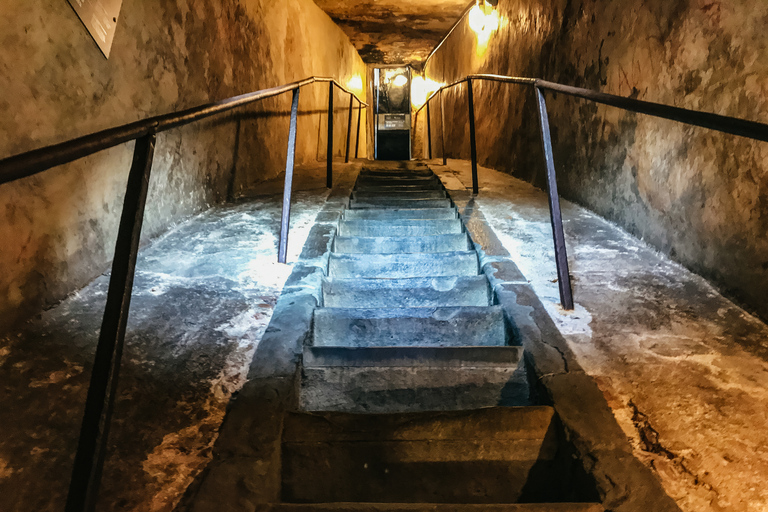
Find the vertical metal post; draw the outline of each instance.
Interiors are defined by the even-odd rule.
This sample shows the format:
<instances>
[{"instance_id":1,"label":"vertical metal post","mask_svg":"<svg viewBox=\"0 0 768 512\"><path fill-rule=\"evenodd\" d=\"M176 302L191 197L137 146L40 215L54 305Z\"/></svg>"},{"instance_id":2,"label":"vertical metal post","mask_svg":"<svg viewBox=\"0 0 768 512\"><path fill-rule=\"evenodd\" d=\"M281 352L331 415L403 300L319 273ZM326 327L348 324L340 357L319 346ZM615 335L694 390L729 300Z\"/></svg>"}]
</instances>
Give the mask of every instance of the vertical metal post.
<instances>
[{"instance_id":1,"label":"vertical metal post","mask_svg":"<svg viewBox=\"0 0 768 512\"><path fill-rule=\"evenodd\" d=\"M352 121L353 103L354 97L350 92L349 96L348 119L347 129L346 146L345 163L349 163L350 159L350 153L351 133Z\"/></svg>"},{"instance_id":2,"label":"vertical metal post","mask_svg":"<svg viewBox=\"0 0 768 512\"><path fill-rule=\"evenodd\" d=\"M546 170L546 177L551 220L558 277L558 282L562 308L566 310L573 310L574 306L567 257L559 198L557 187L550 128L545 99L542 90L534 86L537 101Z\"/></svg>"},{"instance_id":3,"label":"vertical metal post","mask_svg":"<svg viewBox=\"0 0 768 512\"><path fill-rule=\"evenodd\" d=\"M333 169L332 165L333 153L333 126L334 108L333 104L334 88L334 83L329 81L328 116L328 126L327 149L327 181L326 179L327 188L332 188L333 184Z\"/></svg>"},{"instance_id":4,"label":"vertical metal post","mask_svg":"<svg viewBox=\"0 0 768 512\"><path fill-rule=\"evenodd\" d=\"M470 137L471 160L472 172L472 186L473 194L477 195L479 191L477 169L477 153L475 133L475 121L474 104L472 78L467 80L468 88L468 103L469 115Z\"/></svg>"},{"instance_id":5,"label":"vertical metal post","mask_svg":"<svg viewBox=\"0 0 768 512\"><path fill-rule=\"evenodd\" d=\"M291 199L295 157L297 130L297 124L299 97L300 88L296 88L293 92L289 133L287 152L282 210L278 258L278 263L286 263L290 220Z\"/></svg>"},{"instance_id":6,"label":"vertical metal post","mask_svg":"<svg viewBox=\"0 0 768 512\"><path fill-rule=\"evenodd\" d=\"M432 147L431 126L431 122L430 107L429 100L427 100L426 108L427 126L428 151L428 159L432 160Z\"/></svg>"},{"instance_id":7,"label":"vertical metal post","mask_svg":"<svg viewBox=\"0 0 768 512\"><path fill-rule=\"evenodd\" d=\"M447 156L445 142L445 119L444 96L444 90L440 90L441 114L441 147L442 153L443 165L447 165Z\"/></svg>"},{"instance_id":8,"label":"vertical metal post","mask_svg":"<svg viewBox=\"0 0 768 512\"><path fill-rule=\"evenodd\" d=\"M361 127L361 122L362 102L358 99L358 111L357 126L357 130L355 150L355 159L359 158L359 147Z\"/></svg>"},{"instance_id":9,"label":"vertical metal post","mask_svg":"<svg viewBox=\"0 0 768 512\"><path fill-rule=\"evenodd\" d=\"M132 164L129 174L116 244L105 309L88 390L78 444L65 508L66 512L92 512L95 508L105 456L123 349L141 231L156 140L156 134L151 134L136 140Z\"/></svg>"}]
</instances>

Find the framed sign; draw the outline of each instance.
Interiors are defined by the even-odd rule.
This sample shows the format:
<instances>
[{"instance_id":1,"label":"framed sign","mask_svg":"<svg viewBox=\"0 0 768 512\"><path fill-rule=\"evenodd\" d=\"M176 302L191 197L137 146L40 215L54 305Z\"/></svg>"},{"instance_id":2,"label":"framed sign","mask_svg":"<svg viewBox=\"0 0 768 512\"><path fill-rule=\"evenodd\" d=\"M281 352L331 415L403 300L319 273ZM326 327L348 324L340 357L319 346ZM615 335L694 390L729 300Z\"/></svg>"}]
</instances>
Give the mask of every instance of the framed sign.
<instances>
[{"instance_id":1,"label":"framed sign","mask_svg":"<svg viewBox=\"0 0 768 512\"><path fill-rule=\"evenodd\" d=\"M121 6L123 0L68 0L70 4L104 55L108 58L113 40Z\"/></svg>"}]
</instances>

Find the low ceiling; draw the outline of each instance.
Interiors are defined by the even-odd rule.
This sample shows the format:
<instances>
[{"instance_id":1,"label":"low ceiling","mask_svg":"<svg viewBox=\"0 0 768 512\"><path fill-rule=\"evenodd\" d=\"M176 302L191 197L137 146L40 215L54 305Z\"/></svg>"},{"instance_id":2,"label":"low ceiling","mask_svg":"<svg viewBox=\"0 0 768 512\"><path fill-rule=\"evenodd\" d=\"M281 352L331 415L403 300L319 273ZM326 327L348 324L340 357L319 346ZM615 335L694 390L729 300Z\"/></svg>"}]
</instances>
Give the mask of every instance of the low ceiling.
<instances>
[{"instance_id":1,"label":"low ceiling","mask_svg":"<svg viewBox=\"0 0 768 512\"><path fill-rule=\"evenodd\" d=\"M379 64L411 64L419 68L433 48L437 45L460 17L469 5L468 0L389 0L356 2L348 0L315 0L316 4L326 12L346 33L366 63Z\"/></svg>"}]
</instances>

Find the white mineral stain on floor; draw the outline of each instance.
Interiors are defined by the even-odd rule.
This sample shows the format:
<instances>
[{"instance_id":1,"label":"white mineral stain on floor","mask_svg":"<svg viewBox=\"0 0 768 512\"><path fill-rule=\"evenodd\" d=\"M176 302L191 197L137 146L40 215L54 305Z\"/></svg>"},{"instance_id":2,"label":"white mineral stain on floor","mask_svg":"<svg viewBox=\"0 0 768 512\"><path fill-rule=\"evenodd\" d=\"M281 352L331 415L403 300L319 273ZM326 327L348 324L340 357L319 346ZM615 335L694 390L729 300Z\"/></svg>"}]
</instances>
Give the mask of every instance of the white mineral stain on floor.
<instances>
[{"instance_id":1,"label":"white mineral stain on floor","mask_svg":"<svg viewBox=\"0 0 768 512\"><path fill-rule=\"evenodd\" d=\"M560 307L546 194L508 175L480 167L481 191L475 202L538 295L586 372L595 378L638 457L656 472L665 488L685 512L768 512L768 441L768 362L743 347L765 347L768 340L768 326L721 297L710 285L614 225L583 209L563 200L562 208L577 310L565 313ZM471 179L469 162L450 160L448 168L433 166L435 171L470 188ZM640 434L654 431L659 447L649 446Z\"/></svg>"}]
</instances>

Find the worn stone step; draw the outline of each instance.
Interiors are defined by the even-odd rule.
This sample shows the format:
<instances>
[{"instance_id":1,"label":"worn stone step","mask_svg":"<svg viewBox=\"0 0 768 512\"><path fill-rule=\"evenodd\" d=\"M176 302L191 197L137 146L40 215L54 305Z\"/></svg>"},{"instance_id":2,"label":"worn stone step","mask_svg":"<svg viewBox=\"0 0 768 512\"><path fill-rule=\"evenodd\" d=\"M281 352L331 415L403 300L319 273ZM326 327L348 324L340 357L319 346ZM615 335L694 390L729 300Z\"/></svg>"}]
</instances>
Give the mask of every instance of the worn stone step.
<instances>
[{"instance_id":1,"label":"worn stone step","mask_svg":"<svg viewBox=\"0 0 768 512\"><path fill-rule=\"evenodd\" d=\"M351 198L364 200L372 198L378 198L383 197L397 199L443 199L447 197L445 191L440 189L428 190L401 190L391 189L384 191L374 189L354 190Z\"/></svg>"},{"instance_id":2,"label":"worn stone step","mask_svg":"<svg viewBox=\"0 0 768 512\"><path fill-rule=\"evenodd\" d=\"M478 258L475 251L458 251L449 253L421 254L345 254L331 253L329 258L328 271L328 276L335 278L380 278L391 279L420 277L471 276L478 275L479 271Z\"/></svg>"},{"instance_id":3,"label":"worn stone step","mask_svg":"<svg viewBox=\"0 0 768 512\"><path fill-rule=\"evenodd\" d=\"M334 241L334 251L340 253L390 254L403 253L434 253L460 251L466 251L470 249L468 236L464 233L459 234L451 234L424 236L378 237L351 237L337 236Z\"/></svg>"},{"instance_id":4,"label":"worn stone step","mask_svg":"<svg viewBox=\"0 0 768 512\"><path fill-rule=\"evenodd\" d=\"M459 307L381 308L319 308L314 311L313 332L313 346L367 347L402 346L442 347L447 346L506 346L506 332L502 310L499 306L463 306Z\"/></svg>"},{"instance_id":5,"label":"worn stone step","mask_svg":"<svg viewBox=\"0 0 768 512\"><path fill-rule=\"evenodd\" d=\"M448 234L459 234L463 232L463 225L459 219L413 219L391 220L357 219L348 220L346 219L339 222L338 236L422 236Z\"/></svg>"},{"instance_id":6,"label":"worn stone step","mask_svg":"<svg viewBox=\"0 0 768 512\"><path fill-rule=\"evenodd\" d=\"M402 170L380 170L364 169L359 173L359 177L425 177L436 176L429 168L422 168L424 169Z\"/></svg>"},{"instance_id":7,"label":"worn stone step","mask_svg":"<svg viewBox=\"0 0 768 512\"><path fill-rule=\"evenodd\" d=\"M392 221L406 219L455 219L459 217L456 208L425 208L423 209L386 209L344 210L342 218L346 220L359 220L364 219L388 221Z\"/></svg>"},{"instance_id":8,"label":"worn stone step","mask_svg":"<svg viewBox=\"0 0 768 512\"><path fill-rule=\"evenodd\" d=\"M529 504L444 504L422 503L377 503L360 502L356 503L326 503L280 504L264 504L256 506L256 512L303 512L308 511L325 512L481 512L604 512L602 505L594 503L551 503Z\"/></svg>"},{"instance_id":9,"label":"worn stone step","mask_svg":"<svg viewBox=\"0 0 768 512\"><path fill-rule=\"evenodd\" d=\"M363 200L352 199L350 202L350 209L413 209L426 208L430 209L437 208L449 208L453 206L450 199L402 199L380 198L370 198Z\"/></svg>"},{"instance_id":10,"label":"worn stone step","mask_svg":"<svg viewBox=\"0 0 768 512\"><path fill-rule=\"evenodd\" d=\"M531 405L531 396L521 347L362 347L304 347L301 385L299 395L299 409L307 411L337 411L361 413L389 413L471 409L495 406L520 406Z\"/></svg>"},{"instance_id":11,"label":"worn stone step","mask_svg":"<svg viewBox=\"0 0 768 512\"><path fill-rule=\"evenodd\" d=\"M356 183L357 187L364 186L391 185L417 185L428 186L430 185L441 186L440 180L435 176L413 177L401 177L393 176L389 177L381 176L366 176L364 177L359 177Z\"/></svg>"},{"instance_id":12,"label":"worn stone step","mask_svg":"<svg viewBox=\"0 0 768 512\"><path fill-rule=\"evenodd\" d=\"M486 306L491 304L491 293L488 281L484 275L468 277L446 277L395 279L325 279L322 286L324 307L369 308L382 308L460 306Z\"/></svg>"},{"instance_id":13,"label":"worn stone step","mask_svg":"<svg viewBox=\"0 0 768 512\"><path fill-rule=\"evenodd\" d=\"M445 190L442 184L437 181L432 181L427 183L406 185L393 183L378 183L370 185L362 184L358 184L353 190Z\"/></svg>"},{"instance_id":14,"label":"worn stone step","mask_svg":"<svg viewBox=\"0 0 768 512\"><path fill-rule=\"evenodd\" d=\"M553 464L557 457L559 444L551 407L527 407L515 408L495 407L478 410L392 414L294 413L286 414L281 446L282 462L282 500L286 502L323 503L343 502L510 503L523 501L532 486L559 486L560 475L556 470L541 476L539 468Z\"/></svg>"}]
</instances>

